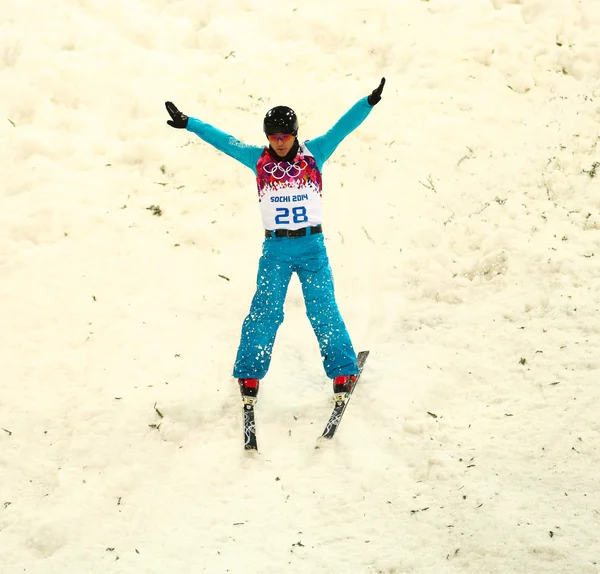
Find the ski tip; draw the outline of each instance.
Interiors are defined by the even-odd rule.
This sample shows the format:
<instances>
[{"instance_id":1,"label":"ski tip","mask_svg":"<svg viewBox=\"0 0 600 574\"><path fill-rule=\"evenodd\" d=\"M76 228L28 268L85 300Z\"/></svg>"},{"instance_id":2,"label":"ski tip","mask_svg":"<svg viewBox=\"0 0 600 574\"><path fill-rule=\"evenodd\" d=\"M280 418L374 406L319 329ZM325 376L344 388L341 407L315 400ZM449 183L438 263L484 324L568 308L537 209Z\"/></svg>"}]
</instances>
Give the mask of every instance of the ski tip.
<instances>
[{"instance_id":1,"label":"ski tip","mask_svg":"<svg viewBox=\"0 0 600 574\"><path fill-rule=\"evenodd\" d=\"M359 371L362 371L362 369L365 364L370 352L369 350L365 350L367 351L362 351L358 353L357 357L357 361L359 369Z\"/></svg>"}]
</instances>

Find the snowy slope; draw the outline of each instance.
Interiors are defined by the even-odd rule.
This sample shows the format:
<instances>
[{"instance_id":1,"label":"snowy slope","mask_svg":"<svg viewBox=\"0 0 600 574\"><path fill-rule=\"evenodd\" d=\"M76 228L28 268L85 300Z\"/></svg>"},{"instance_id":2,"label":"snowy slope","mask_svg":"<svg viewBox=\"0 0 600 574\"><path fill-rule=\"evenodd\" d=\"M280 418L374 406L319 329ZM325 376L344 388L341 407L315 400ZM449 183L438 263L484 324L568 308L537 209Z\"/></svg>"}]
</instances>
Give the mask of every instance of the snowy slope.
<instances>
[{"instance_id":1,"label":"snowy slope","mask_svg":"<svg viewBox=\"0 0 600 574\"><path fill-rule=\"evenodd\" d=\"M600 573L599 421L600 186L600 3L595 0L395 0L263 3L256 0L65 0L59 1L3 0L0 10L0 346L0 574L191 573ZM262 144L261 119L269 107L286 103L299 113L302 138L323 134L355 101L371 92L385 75L383 99L363 125L341 145L324 169L324 226L340 307L357 348L372 350L367 366L335 440L314 448L331 409L331 382L324 376L297 280L292 282L271 368L263 382L257 412L260 452L253 457L242 450L240 395L231 374L241 324L251 300L262 237L253 173L187 133L166 127L165 99L247 142Z\"/></svg>"}]
</instances>

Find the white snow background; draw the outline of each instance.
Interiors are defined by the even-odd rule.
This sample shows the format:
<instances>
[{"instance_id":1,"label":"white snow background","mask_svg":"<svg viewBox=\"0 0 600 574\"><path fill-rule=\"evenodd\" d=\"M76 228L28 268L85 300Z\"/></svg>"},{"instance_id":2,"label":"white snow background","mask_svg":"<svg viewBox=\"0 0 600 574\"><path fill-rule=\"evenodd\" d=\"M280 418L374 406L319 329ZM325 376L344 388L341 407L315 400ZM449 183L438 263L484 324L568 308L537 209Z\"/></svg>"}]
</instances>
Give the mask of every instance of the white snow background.
<instances>
[{"instance_id":1,"label":"white snow background","mask_svg":"<svg viewBox=\"0 0 600 574\"><path fill-rule=\"evenodd\" d=\"M254 0L0 0L0 570L1 574L164 573L600 573L600 323L600 2L596 0L320 0L265 2ZM335 439L322 445L317 441L331 409L331 383L324 374L297 280L293 279L269 374L262 382L257 412L259 454L243 452L239 390L231 372L242 322L252 297L262 236L253 172L184 131L166 126L165 100L249 143L263 144L262 117L272 105L289 104L300 116L302 139L321 135L358 99L369 94L386 77L383 99L364 123L342 143L324 168L324 226L340 307L357 349L372 350L363 376Z\"/></svg>"}]
</instances>

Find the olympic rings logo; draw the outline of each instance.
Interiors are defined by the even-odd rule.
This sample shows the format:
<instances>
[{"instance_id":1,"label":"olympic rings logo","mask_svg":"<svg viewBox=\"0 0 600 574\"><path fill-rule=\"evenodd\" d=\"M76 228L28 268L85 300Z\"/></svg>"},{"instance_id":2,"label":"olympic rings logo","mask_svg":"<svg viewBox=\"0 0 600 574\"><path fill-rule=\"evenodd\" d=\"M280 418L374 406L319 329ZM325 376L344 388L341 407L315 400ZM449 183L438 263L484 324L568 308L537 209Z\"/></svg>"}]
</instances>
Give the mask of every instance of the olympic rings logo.
<instances>
[{"instance_id":1,"label":"olympic rings logo","mask_svg":"<svg viewBox=\"0 0 600 574\"><path fill-rule=\"evenodd\" d=\"M263 166L263 170L277 180L281 180L287 177L294 179L299 177L303 171L307 168L308 164L304 159L299 162L296 162L292 164L287 162L269 162Z\"/></svg>"}]
</instances>

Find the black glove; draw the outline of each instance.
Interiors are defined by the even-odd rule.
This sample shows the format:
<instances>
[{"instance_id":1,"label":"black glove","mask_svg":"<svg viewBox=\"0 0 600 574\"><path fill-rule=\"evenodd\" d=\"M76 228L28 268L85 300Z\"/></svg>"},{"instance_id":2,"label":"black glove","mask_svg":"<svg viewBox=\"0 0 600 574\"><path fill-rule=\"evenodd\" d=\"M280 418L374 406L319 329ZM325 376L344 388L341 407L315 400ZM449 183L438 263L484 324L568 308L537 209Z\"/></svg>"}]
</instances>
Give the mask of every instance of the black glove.
<instances>
[{"instance_id":1,"label":"black glove","mask_svg":"<svg viewBox=\"0 0 600 574\"><path fill-rule=\"evenodd\" d=\"M380 83L378 87L368 96L368 103L372 106L376 105L381 99L381 95L385 84L385 78L382 78Z\"/></svg>"},{"instance_id":2,"label":"black glove","mask_svg":"<svg viewBox=\"0 0 600 574\"><path fill-rule=\"evenodd\" d=\"M165 102L165 105L168 112L172 119L167 121L168 125L174 128L183 129L187 127L188 121L188 117L180 111L178 109L172 102Z\"/></svg>"}]
</instances>

